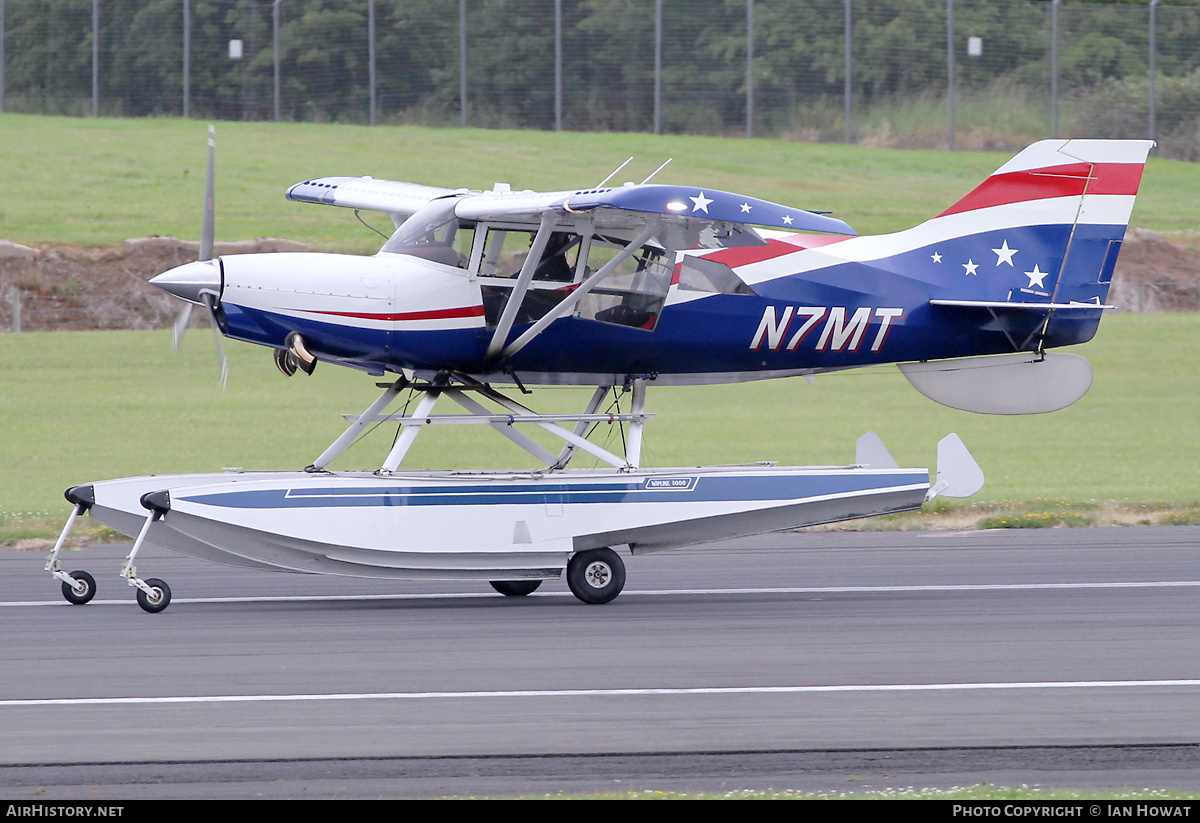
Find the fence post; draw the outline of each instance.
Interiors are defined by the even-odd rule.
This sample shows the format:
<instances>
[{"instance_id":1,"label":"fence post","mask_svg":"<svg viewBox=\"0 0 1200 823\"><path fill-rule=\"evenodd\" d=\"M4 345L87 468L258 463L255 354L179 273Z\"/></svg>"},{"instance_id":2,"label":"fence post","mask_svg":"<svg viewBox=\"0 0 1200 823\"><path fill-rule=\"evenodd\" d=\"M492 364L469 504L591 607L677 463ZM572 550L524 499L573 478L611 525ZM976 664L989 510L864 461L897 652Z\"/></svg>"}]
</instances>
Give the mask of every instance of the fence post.
<instances>
[{"instance_id":1,"label":"fence post","mask_svg":"<svg viewBox=\"0 0 1200 823\"><path fill-rule=\"evenodd\" d=\"M1051 7L1051 75L1052 119L1052 138L1059 138L1059 110L1058 87L1059 74L1058 61L1058 46L1059 34L1058 27L1060 0L1053 0Z\"/></svg>"},{"instance_id":2,"label":"fence post","mask_svg":"<svg viewBox=\"0 0 1200 823\"><path fill-rule=\"evenodd\" d=\"M373 126L377 125L376 70L376 33L375 0L368 0L369 78L369 124Z\"/></svg>"},{"instance_id":3,"label":"fence post","mask_svg":"<svg viewBox=\"0 0 1200 823\"><path fill-rule=\"evenodd\" d=\"M466 31L466 0L460 0L459 7L460 16L459 27L460 62L460 93L461 127L466 128L468 119L467 96L467 68L466 45L467 40Z\"/></svg>"},{"instance_id":4,"label":"fence post","mask_svg":"<svg viewBox=\"0 0 1200 823\"><path fill-rule=\"evenodd\" d=\"M1156 11L1156 7L1161 0L1151 0L1149 7L1149 140L1156 140Z\"/></svg>"},{"instance_id":5,"label":"fence post","mask_svg":"<svg viewBox=\"0 0 1200 823\"><path fill-rule=\"evenodd\" d=\"M754 0L747 0L747 56L746 83L747 87L746 96L746 135L748 139L753 137L753 71L754 49Z\"/></svg>"},{"instance_id":6,"label":"fence post","mask_svg":"<svg viewBox=\"0 0 1200 823\"><path fill-rule=\"evenodd\" d=\"M5 82L4 74L5 54L4 46L5 36L5 0L0 0L0 113L4 113L4 104Z\"/></svg>"},{"instance_id":7,"label":"fence post","mask_svg":"<svg viewBox=\"0 0 1200 823\"><path fill-rule=\"evenodd\" d=\"M948 80L947 92L948 98L948 147L952 152L955 148L955 90L954 31L953 0L947 0L947 58Z\"/></svg>"},{"instance_id":8,"label":"fence post","mask_svg":"<svg viewBox=\"0 0 1200 823\"><path fill-rule=\"evenodd\" d=\"M562 0L555 0L555 132L562 132L562 113L563 93L562 70Z\"/></svg>"},{"instance_id":9,"label":"fence post","mask_svg":"<svg viewBox=\"0 0 1200 823\"><path fill-rule=\"evenodd\" d=\"M92 54L92 118L98 117L99 97L99 0L92 0L92 23L93 31Z\"/></svg>"},{"instance_id":10,"label":"fence post","mask_svg":"<svg viewBox=\"0 0 1200 823\"><path fill-rule=\"evenodd\" d=\"M183 118L187 120L190 116L190 0L183 0L183 58L182 62L183 80Z\"/></svg>"},{"instance_id":11,"label":"fence post","mask_svg":"<svg viewBox=\"0 0 1200 823\"><path fill-rule=\"evenodd\" d=\"M283 0L272 0L273 49L274 74L273 85L274 111L274 121L279 123L281 115L280 78L280 65L281 61L280 54L280 7Z\"/></svg>"},{"instance_id":12,"label":"fence post","mask_svg":"<svg viewBox=\"0 0 1200 823\"><path fill-rule=\"evenodd\" d=\"M845 76L844 80L845 134L845 141L848 145L853 142L851 97L852 91L851 71L852 67L851 55L852 19L852 0L844 0L844 54Z\"/></svg>"},{"instance_id":13,"label":"fence post","mask_svg":"<svg viewBox=\"0 0 1200 823\"><path fill-rule=\"evenodd\" d=\"M654 135L661 135L662 71L662 55L663 33L662 0L655 0L655 32L654 55Z\"/></svg>"}]
</instances>

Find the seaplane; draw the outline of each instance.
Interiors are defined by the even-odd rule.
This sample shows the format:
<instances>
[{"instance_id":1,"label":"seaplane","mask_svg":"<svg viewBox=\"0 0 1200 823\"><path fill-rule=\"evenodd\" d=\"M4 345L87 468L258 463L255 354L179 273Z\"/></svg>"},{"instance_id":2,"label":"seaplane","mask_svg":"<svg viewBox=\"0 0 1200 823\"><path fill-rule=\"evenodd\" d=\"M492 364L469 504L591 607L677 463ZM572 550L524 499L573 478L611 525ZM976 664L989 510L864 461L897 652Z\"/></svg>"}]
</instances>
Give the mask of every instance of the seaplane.
<instances>
[{"instance_id":1,"label":"seaplane","mask_svg":"<svg viewBox=\"0 0 1200 823\"><path fill-rule=\"evenodd\" d=\"M141 577L135 564L141 547L151 545L248 569L384 578L462 578L488 582L500 594L517 598L561 577L584 604L609 603L624 589L626 557L674 547L917 509L935 495L968 496L982 488L984 474L955 434L938 443L937 468L901 468L871 432L857 442L854 465L787 467L772 464L655 468L641 465L648 387L742 382L895 364L917 390L935 402L982 414L1040 414L1066 407L1089 391L1093 373L1086 358L1050 350L1089 341L1098 326L1151 141L1055 139L1028 146L944 212L910 229L863 237L836 216L710 188L649 182L551 192L453 189L364 177L327 177L299 182L285 192L291 201L384 213L395 228L375 256L299 252L213 256L213 137L211 133L200 259L154 277L153 285L208 313L221 337L264 346L288 377L326 363L364 372L383 392L305 469L133 477L81 483L65 491L73 508L46 564L69 603L86 604L97 592L92 574L62 569L59 554L77 517L85 513L134 540L120 573L148 613L165 610L172 594L163 579ZM414 440L426 427L485 425L535 457L540 469L508 471L415 471L401 467ZM380 426L395 433L377 471L337 471L329 467L351 444ZM579 414L538 413L521 396L547 384L595 387ZM590 432L620 426L622 449L599 445ZM433 413L447 399L462 411ZM591 466L571 467L580 454L590 455Z\"/></svg>"}]
</instances>

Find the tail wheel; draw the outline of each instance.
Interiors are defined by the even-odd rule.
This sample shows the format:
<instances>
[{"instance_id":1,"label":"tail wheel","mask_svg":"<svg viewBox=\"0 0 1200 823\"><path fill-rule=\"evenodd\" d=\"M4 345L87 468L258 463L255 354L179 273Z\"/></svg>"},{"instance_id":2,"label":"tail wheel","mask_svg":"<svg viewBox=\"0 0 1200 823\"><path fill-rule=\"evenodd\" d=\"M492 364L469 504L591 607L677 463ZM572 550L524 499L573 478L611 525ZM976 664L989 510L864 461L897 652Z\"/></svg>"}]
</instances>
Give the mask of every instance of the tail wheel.
<instances>
[{"instance_id":1,"label":"tail wheel","mask_svg":"<svg viewBox=\"0 0 1200 823\"><path fill-rule=\"evenodd\" d=\"M541 584L543 580L537 579L535 580L507 581L490 581L490 585L498 592L503 595L510 597L524 596L533 593Z\"/></svg>"},{"instance_id":2,"label":"tail wheel","mask_svg":"<svg viewBox=\"0 0 1200 823\"><path fill-rule=\"evenodd\" d=\"M572 592L580 601L590 604L602 604L611 601L622 591L625 581L625 569L623 561L611 548L599 548L576 553L570 558L567 568L567 582Z\"/></svg>"},{"instance_id":3,"label":"tail wheel","mask_svg":"<svg viewBox=\"0 0 1200 823\"><path fill-rule=\"evenodd\" d=\"M150 613L162 612L169 605L171 598L171 591L168 585L162 579L152 578L144 581L154 592L149 595L139 588L136 595L138 605L144 610Z\"/></svg>"},{"instance_id":4,"label":"tail wheel","mask_svg":"<svg viewBox=\"0 0 1200 823\"><path fill-rule=\"evenodd\" d=\"M68 602L77 605L85 604L92 600L96 592L96 583L92 575L84 571L74 571L69 575L80 585L79 589L66 582L62 583L62 594Z\"/></svg>"}]
</instances>

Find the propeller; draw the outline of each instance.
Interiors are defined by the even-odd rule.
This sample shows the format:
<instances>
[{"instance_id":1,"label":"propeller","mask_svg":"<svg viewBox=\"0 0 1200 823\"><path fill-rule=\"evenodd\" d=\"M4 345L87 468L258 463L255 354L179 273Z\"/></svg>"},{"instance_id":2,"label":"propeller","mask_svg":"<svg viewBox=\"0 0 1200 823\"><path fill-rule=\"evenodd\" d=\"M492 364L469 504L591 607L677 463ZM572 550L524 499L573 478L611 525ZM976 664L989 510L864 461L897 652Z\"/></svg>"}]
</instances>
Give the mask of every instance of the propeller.
<instances>
[{"instance_id":1,"label":"propeller","mask_svg":"<svg viewBox=\"0 0 1200 823\"><path fill-rule=\"evenodd\" d=\"M215 238L215 210L214 201L215 179L215 126L210 125L209 130L204 202L198 260L194 263L186 264L152 278L150 283L187 302L176 316L173 326L173 341L177 352L184 333L190 323L193 305L205 305L213 322L213 328L218 357L221 367L221 386L227 385L228 365L218 325L215 321L219 298L220 276L219 263L212 260Z\"/></svg>"}]
</instances>

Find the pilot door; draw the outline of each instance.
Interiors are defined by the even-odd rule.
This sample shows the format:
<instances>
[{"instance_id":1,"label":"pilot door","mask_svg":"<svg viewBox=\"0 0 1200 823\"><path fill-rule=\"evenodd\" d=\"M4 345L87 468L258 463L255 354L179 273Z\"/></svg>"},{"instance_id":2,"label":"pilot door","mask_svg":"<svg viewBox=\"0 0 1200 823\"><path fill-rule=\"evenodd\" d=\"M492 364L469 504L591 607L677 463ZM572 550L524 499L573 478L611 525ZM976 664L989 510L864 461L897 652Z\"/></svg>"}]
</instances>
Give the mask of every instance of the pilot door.
<instances>
[{"instance_id":1,"label":"pilot door","mask_svg":"<svg viewBox=\"0 0 1200 823\"><path fill-rule=\"evenodd\" d=\"M523 294L516 288L535 244L536 230L492 224L484 226L477 243L472 269L481 288L486 322L491 329L499 325L509 300L518 292L521 303L513 318L513 325L534 323L547 315L597 272L618 257L629 241L620 238L581 234L568 230L552 232L533 267ZM667 252L650 242L618 261L572 308L569 316L601 322L651 330L656 326L670 284L672 269Z\"/></svg>"}]
</instances>

